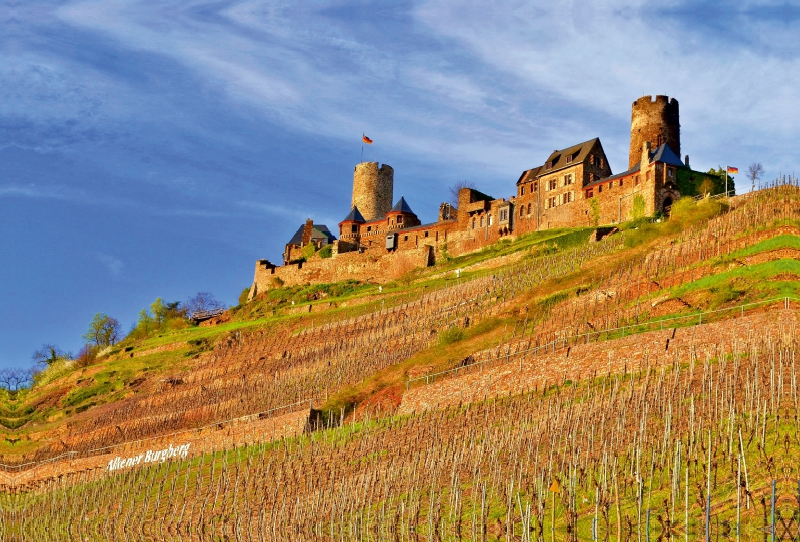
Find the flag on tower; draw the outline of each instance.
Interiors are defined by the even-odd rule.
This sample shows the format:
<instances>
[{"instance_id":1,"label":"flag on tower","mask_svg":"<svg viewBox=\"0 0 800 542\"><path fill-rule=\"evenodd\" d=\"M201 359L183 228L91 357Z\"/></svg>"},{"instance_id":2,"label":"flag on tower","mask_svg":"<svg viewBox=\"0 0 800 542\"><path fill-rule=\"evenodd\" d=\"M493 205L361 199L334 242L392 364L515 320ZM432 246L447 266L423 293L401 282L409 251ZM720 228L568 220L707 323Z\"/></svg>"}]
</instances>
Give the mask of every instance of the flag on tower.
<instances>
[{"instance_id":1,"label":"flag on tower","mask_svg":"<svg viewBox=\"0 0 800 542\"><path fill-rule=\"evenodd\" d=\"M727 166L727 173L730 174L738 174L739 171L737 167Z\"/></svg>"},{"instance_id":2,"label":"flag on tower","mask_svg":"<svg viewBox=\"0 0 800 542\"><path fill-rule=\"evenodd\" d=\"M372 144L373 142L374 141L362 133L362 141L367 144Z\"/></svg>"}]
</instances>

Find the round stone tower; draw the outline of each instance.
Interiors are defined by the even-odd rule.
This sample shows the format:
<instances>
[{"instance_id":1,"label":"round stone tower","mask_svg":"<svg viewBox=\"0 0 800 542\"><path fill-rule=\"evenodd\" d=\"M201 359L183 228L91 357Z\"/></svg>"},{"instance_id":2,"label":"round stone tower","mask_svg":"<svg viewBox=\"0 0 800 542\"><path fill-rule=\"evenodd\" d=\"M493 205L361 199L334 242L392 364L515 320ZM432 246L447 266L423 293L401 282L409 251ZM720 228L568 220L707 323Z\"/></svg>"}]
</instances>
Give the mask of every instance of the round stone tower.
<instances>
[{"instance_id":1,"label":"round stone tower","mask_svg":"<svg viewBox=\"0 0 800 542\"><path fill-rule=\"evenodd\" d=\"M380 165L376 162L362 162L355 166L353 187L352 206L356 206L366 221L384 217L392 209L393 189L393 168L386 164Z\"/></svg>"},{"instance_id":2,"label":"round stone tower","mask_svg":"<svg viewBox=\"0 0 800 542\"><path fill-rule=\"evenodd\" d=\"M677 99L670 99L666 96L658 95L653 99L649 96L644 96L633 102L632 107L632 115L629 162L630 169L641 160L643 143L650 142L653 150L665 143L680 157L680 141L679 106Z\"/></svg>"}]
</instances>

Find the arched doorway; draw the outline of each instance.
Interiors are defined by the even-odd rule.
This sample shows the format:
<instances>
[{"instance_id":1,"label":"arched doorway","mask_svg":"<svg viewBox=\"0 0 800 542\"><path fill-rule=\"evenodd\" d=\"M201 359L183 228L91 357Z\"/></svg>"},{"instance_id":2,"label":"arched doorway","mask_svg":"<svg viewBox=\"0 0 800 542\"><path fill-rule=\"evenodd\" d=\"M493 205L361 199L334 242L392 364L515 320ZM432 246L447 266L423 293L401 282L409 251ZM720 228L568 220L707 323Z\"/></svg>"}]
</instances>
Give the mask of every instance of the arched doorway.
<instances>
[{"instance_id":1,"label":"arched doorway","mask_svg":"<svg viewBox=\"0 0 800 542\"><path fill-rule=\"evenodd\" d=\"M673 202L672 198L668 196L668 197L664 198L662 206L662 209L665 215L669 216L671 208Z\"/></svg>"}]
</instances>

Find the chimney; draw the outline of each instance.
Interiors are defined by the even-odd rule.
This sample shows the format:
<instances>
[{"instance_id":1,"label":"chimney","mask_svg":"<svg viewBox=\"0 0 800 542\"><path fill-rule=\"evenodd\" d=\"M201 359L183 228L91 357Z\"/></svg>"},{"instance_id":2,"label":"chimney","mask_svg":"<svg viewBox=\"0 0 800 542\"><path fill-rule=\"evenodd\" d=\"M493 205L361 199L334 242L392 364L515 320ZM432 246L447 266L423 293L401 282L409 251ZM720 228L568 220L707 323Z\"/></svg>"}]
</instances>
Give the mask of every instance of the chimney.
<instances>
[{"instance_id":1,"label":"chimney","mask_svg":"<svg viewBox=\"0 0 800 542\"><path fill-rule=\"evenodd\" d=\"M685 155L685 165L686 167L690 167L689 154Z\"/></svg>"},{"instance_id":2,"label":"chimney","mask_svg":"<svg viewBox=\"0 0 800 542\"><path fill-rule=\"evenodd\" d=\"M312 235L313 231L313 219L308 218L304 226L303 231L301 242L303 246L307 245L311 240Z\"/></svg>"},{"instance_id":3,"label":"chimney","mask_svg":"<svg viewBox=\"0 0 800 542\"><path fill-rule=\"evenodd\" d=\"M650 164L650 160L651 144L648 140L642 143L642 152L640 166L640 170L643 171Z\"/></svg>"}]
</instances>

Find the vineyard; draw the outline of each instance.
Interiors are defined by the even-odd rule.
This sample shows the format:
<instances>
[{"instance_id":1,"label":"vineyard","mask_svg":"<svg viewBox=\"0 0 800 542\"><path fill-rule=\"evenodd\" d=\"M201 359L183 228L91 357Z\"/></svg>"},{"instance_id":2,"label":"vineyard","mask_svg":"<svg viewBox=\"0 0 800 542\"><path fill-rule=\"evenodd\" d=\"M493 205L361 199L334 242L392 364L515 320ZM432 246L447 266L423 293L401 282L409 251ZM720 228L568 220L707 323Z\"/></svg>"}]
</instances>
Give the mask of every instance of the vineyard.
<instances>
[{"instance_id":1,"label":"vineyard","mask_svg":"<svg viewBox=\"0 0 800 542\"><path fill-rule=\"evenodd\" d=\"M660 538L798 538L800 517L798 392L800 333L800 189L788 183L729 200L689 201L664 223L627 228L598 242L526 247L526 254L507 264L479 265L446 282L435 267L399 292L316 313L284 316L217 334L203 350L181 345L181 363L142 381L134 393L28 430L44 444L22 454L6 454L0 480L0 528L8 540L538 540L622 540ZM135 457L173 445L185 445L186 457L138 465ZM110 461L128 459L127 467L109 470Z\"/></svg>"}]
</instances>

